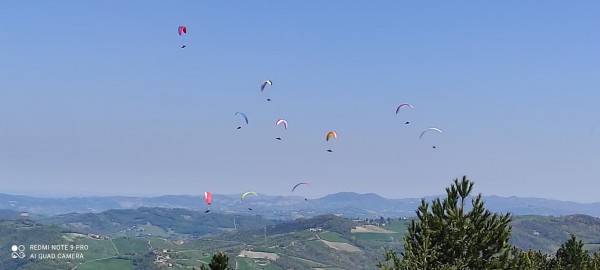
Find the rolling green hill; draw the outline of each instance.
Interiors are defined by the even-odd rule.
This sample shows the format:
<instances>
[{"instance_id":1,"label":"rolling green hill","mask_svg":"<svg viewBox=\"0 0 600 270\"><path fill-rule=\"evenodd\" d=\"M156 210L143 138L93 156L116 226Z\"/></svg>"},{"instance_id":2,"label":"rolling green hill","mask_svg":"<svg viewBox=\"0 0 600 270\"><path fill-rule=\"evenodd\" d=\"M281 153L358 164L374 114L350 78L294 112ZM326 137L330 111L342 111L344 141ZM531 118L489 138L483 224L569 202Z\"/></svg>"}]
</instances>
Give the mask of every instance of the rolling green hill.
<instances>
[{"instance_id":1,"label":"rolling green hill","mask_svg":"<svg viewBox=\"0 0 600 270\"><path fill-rule=\"evenodd\" d=\"M545 253L555 253L562 243L564 243L572 234L583 241L586 245L584 247L591 251L595 251L599 250L600 242L600 218L596 218L584 215L570 215L572 216L556 217L532 216L517 216L512 223L513 231L510 241L513 244L522 249L527 249L540 250Z\"/></svg>"},{"instance_id":2,"label":"rolling green hill","mask_svg":"<svg viewBox=\"0 0 600 270\"><path fill-rule=\"evenodd\" d=\"M372 269L386 246L401 251L403 244L403 237L411 220L392 219L371 221L351 220L334 215L327 215L289 221L266 220L258 216L243 216L197 212L181 209L141 208L136 210L117 210L94 214L71 214L52 217L40 223L20 217L0 222L0 244L4 254L0 260L0 269L70 269L76 266L80 269L190 269L209 262L213 253L221 250L229 254L232 264L240 269L287 269L291 268L352 269ZM511 243L522 249L540 250L545 253L552 253L573 234L584 241L588 250L596 251L600 245L600 219L583 215L574 215L561 217L531 216L518 216L513 219ZM24 245L28 256L33 253L60 253L55 251L31 251L29 245L50 245L54 244L86 246L85 250L78 251L80 258L54 259L31 258L11 259L11 245Z\"/></svg>"},{"instance_id":3,"label":"rolling green hill","mask_svg":"<svg viewBox=\"0 0 600 270\"><path fill-rule=\"evenodd\" d=\"M207 213L178 208L141 208L137 209L130 209L110 210L100 213L73 213L60 215L39 219L40 224L56 224L72 230L84 233L91 233L115 237L124 236L154 236L166 238L176 238L199 237L217 234L236 228L242 230L260 228L267 225L275 224L279 221L265 219L258 216L211 213Z\"/></svg>"}]
</instances>

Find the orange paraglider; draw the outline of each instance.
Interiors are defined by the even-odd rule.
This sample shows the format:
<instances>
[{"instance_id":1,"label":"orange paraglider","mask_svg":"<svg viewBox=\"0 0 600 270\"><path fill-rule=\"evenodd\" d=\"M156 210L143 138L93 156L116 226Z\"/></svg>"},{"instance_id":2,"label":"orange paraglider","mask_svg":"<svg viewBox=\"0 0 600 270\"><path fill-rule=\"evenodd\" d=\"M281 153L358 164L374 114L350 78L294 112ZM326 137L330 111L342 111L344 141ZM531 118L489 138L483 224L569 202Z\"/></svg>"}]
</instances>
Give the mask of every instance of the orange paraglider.
<instances>
[{"instance_id":1,"label":"orange paraglider","mask_svg":"<svg viewBox=\"0 0 600 270\"><path fill-rule=\"evenodd\" d=\"M332 138L337 139L337 135L336 132L332 131L331 131L327 133L326 137L326 141L328 141Z\"/></svg>"}]
</instances>

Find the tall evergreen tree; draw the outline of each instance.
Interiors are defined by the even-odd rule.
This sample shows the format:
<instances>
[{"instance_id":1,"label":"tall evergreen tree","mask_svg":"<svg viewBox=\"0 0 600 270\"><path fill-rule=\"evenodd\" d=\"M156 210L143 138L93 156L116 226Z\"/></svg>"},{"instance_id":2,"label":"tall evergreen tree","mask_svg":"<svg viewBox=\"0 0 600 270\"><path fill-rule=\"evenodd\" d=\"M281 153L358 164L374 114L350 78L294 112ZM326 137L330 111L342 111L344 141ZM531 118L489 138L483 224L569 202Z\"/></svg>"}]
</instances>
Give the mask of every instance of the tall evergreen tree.
<instances>
[{"instance_id":1,"label":"tall evergreen tree","mask_svg":"<svg viewBox=\"0 0 600 270\"><path fill-rule=\"evenodd\" d=\"M582 241L577 239L574 235L571 235L571 238L558 249L555 257L552 262L554 269L573 269L582 270L593 269L588 267L590 262L591 262L590 257L587 251L583 249L583 245Z\"/></svg>"},{"instance_id":2,"label":"tall evergreen tree","mask_svg":"<svg viewBox=\"0 0 600 270\"><path fill-rule=\"evenodd\" d=\"M384 262L379 262L378 267L385 269L429 270L446 269L501 269L507 267L509 248L508 241L511 231L510 223L511 219L509 214L502 215L492 214L489 210L485 209L481 194L471 200L471 209L467 210L467 201L474 184L464 176L461 180L455 179L452 185L446 189L447 196L444 200L437 199L432 202L431 207L423 199L416 213L419 221L412 221L404 238L404 251L398 268L393 261L397 256L394 251L386 250Z\"/></svg>"}]
</instances>

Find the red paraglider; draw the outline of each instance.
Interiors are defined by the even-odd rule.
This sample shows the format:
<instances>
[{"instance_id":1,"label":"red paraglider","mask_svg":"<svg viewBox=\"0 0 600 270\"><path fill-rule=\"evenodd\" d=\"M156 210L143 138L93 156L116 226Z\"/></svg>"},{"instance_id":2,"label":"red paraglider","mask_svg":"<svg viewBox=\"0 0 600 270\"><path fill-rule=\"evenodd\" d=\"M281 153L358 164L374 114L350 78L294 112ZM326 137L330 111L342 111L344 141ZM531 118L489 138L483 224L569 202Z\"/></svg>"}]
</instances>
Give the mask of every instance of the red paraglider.
<instances>
[{"instance_id":1,"label":"red paraglider","mask_svg":"<svg viewBox=\"0 0 600 270\"><path fill-rule=\"evenodd\" d=\"M206 213L210 212L210 208L209 210L208 206L212 205L212 196L211 192L205 192L204 194L204 198L207 205L207 211L206 209L204 213Z\"/></svg>"},{"instance_id":2,"label":"red paraglider","mask_svg":"<svg viewBox=\"0 0 600 270\"><path fill-rule=\"evenodd\" d=\"M187 33L187 29L186 26L179 26L178 31L179 35L181 35Z\"/></svg>"},{"instance_id":3,"label":"red paraglider","mask_svg":"<svg viewBox=\"0 0 600 270\"><path fill-rule=\"evenodd\" d=\"M178 27L178 33L180 36L187 33L187 27L182 25ZM181 47L182 49L185 48L186 48L186 46L184 43Z\"/></svg>"},{"instance_id":4,"label":"red paraglider","mask_svg":"<svg viewBox=\"0 0 600 270\"><path fill-rule=\"evenodd\" d=\"M207 204L208 205L212 205L212 196L211 192L205 192L204 195L205 200Z\"/></svg>"}]
</instances>

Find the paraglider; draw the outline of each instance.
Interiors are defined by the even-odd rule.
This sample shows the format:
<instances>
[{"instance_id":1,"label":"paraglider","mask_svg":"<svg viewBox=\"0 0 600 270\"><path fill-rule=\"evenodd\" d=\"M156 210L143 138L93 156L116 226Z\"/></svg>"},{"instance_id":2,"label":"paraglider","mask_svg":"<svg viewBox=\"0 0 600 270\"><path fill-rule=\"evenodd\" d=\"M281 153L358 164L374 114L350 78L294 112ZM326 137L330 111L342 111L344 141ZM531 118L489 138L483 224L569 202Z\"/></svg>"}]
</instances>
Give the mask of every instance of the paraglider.
<instances>
[{"instance_id":1,"label":"paraglider","mask_svg":"<svg viewBox=\"0 0 600 270\"><path fill-rule=\"evenodd\" d=\"M400 111L401 108L403 107L407 107L413 109L414 109L413 105L406 103L399 105L396 110L396 115L398 115ZM410 123L409 121L406 121L405 124L406 125Z\"/></svg>"},{"instance_id":2,"label":"paraglider","mask_svg":"<svg viewBox=\"0 0 600 270\"><path fill-rule=\"evenodd\" d=\"M279 126L281 124L283 124L284 127L287 131L287 121L283 119L279 119L276 121L276 125ZM283 139L280 137L278 137L274 139L279 140L281 141Z\"/></svg>"},{"instance_id":3,"label":"paraglider","mask_svg":"<svg viewBox=\"0 0 600 270\"><path fill-rule=\"evenodd\" d=\"M331 138L336 139L337 139L337 133L333 131L329 131L326 136L326 141L329 141ZM334 152L330 149L325 150L330 153L332 152Z\"/></svg>"},{"instance_id":4,"label":"paraglider","mask_svg":"<svg viewBox=\"0 0 600 270\"><path fill-rule=\"evenodd\" d=\"M423 131L420 136L419 138L421 139L425 133L427 133L429 131L436 131L440 133L441 135L442 133L443 132L439 129L434 127L430 127L432 128L429 128Z\"/></svg>"},{"instance_id":5,"label":"paraglider","mask_svg":"<svg viewBox=\"0 0 600 270\"><path fill-rule=\"evenodd\" d=\"M298 186L303 185L310 185L310 183L302 182L297 184L292 188L292 192L294 192L294 191Z\"/></svg>"},{"instance_id":6,"label":"paraglider","mask_svg":"<svg viewBox=\"0 0 600 270\"><path fill-rule=\"evenodd\" d=\"M178 27L178 33L181 37L182 35L187 33L187 27L183 25ZM181 48L185 48L186 46L185 44L181 46Z\"/></svg>"},{"instance_id":7,"label":"paraglider","mask_svg":"<svg viewBox=\"0 0 600 270\"><path fill-rule=\"evenodd\" d=\"M433 127L427 129L422 132L419 138L422 139L424 134L430 131L436 131L440 133L441 135L442 133L442 131L440 129ZM431 147L434 149L438 148L434 145L434 146Z\"/></svg>"},{"instance_id":8,"label":"paraglider","mask_svg":"<svg viewBox=\"0 0 600 270\"><path fill-rule=\"evenodd\" d=\"M242 202L242 201L246 196L251 194L255 196L258 196L256 192L252 191L248 191L248 192L243 193L240 199L240 202ZM248 207L248 210L252 211L252 208Z\"/></svg>"},{"instance_id":9,"label":"paraglider","mask_svg":"<svg viewBox=\"0 0 600 270\"><path fill-rule=\"evenodd\" d=\"M238 114L242 116L244 119L247 125L248 124L249 124L248 118L246 114L242 112L236 112L235 115L239 115ZM241 126L238 126L237 129L241 129Z\"/></svg>"},{"instance_id":10,"label":"paraglider","mask_svg":"<svg viewBox=\"0 0 600 270\"><path fill-rule=\"evenodd\" d=\"M295 189L302 185L309 185L311 184L306 182L302 182L297 184L292 188L292 194L295 190ZM307 201L307 198L304 198L305 201Z\"/></svg>"},{"instance_id":11,"label":"paraglider","mask_svg":"<svg viewBox=\"0 0 600 270\"><path fill-rule=\"evenodd\" d=\"M279 119L276 121L276 125L279 126L281 124L283 124L284 127L287 131L287 126L288 124L286 120L282 119Z\"/></svg>"},{"instance_id":12,"label":"paraglider","mask_svg":"<svg viewBox=\"0 0 600 270\"><path fill-rule=\"evenodd\" d=\"M261 91L262 93L267 85L271 86L272 85L272 81L270 80L266 80L265 82L264 80L261 86ZM267 98L267 101L271 101L271 99L269 98Z\"/></svg>"},{"instance_id":13,"label":"paraglider","mask_svg":"<svg viewBox=\"0 0 600 270\"><path fill-rule=\"evenodd\" d=\"M270 86L272 85L272 81L271 80L267 80L263 82L261 86L261 92L264 90L267 84Z\"/></svg>"},{"instance_id":14,"label":"paraglider","mask_svg":"<svg viewBox=\"0 0 600 270\"><path fill-rule=\"evenodd\" d=\"M204 198L207 205L208 206L212 205L212 196L211 192L204 192ZM208 209L203 213L207 213L210 212L210 209L206 208Z\"/></svg>"}]
</instances>

